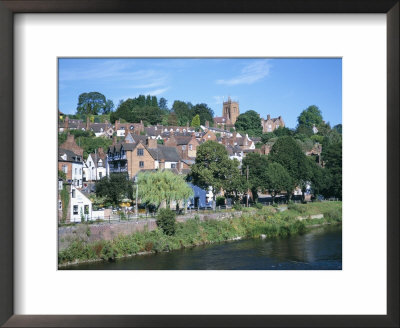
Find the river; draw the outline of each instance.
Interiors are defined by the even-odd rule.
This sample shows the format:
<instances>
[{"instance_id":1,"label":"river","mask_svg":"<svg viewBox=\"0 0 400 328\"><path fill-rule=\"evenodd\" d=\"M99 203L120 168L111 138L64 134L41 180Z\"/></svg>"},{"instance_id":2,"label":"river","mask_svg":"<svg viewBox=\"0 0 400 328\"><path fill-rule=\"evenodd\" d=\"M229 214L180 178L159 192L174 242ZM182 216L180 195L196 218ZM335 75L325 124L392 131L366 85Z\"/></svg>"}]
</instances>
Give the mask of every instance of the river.
<instances>
[{"instance_id":1,"label":"river","mask_svg":"<svg viewBox=\"0 0 400 328\"><path fill-rule=\"evenodd\" d=\"M342 231L341 226L326 226L312 229L303 235L297 235L285 238L263 240L259 239L242 240L196 247L164 253L136 256L118 260L114 262L97 262L66 267L61 269L74 270L200 270L206 269L211 270L342 270Z\"/></svg>"}]
</instances>

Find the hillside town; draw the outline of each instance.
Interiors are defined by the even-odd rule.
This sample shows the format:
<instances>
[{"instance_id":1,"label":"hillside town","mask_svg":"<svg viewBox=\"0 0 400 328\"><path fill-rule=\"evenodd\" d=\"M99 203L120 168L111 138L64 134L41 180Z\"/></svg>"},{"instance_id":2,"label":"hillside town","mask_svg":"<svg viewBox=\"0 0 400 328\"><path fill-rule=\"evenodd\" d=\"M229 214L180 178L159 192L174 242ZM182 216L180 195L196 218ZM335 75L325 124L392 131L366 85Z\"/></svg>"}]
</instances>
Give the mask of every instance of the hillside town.
<instances>
[{"instance_id":1,"label":"hillside town","mask_svg":"<svg viewBox=\"0 0 400 328\"><path fill-rule=\"evenodd\" d=\"M230 159L238 162L238 168L245 180L249 182L249 172L253 173L253 167L247 164L243 169L244 159L251 154L268 155L274 143L262 140L263 135L267 136L285 129L285 123L281 115L273 119L269 114L266 118L259 118L262 133L261 137L250 136L244 131L238 131L236 122L240 116L239 103L228 98L223 104L222 117L214 117L212 122L206 120L203 125L192 124L188 121L186 126L154 124L144 124L142 120L138 123L129 123L124 120L115 120L113 124L106 120L101 123L92 122L88 115L85 120L70 118L59 111L59 134L66 135L66 140L59 145L58 156L58 169L59 173L58 186L58 221L64 223L101 220L111 216L117 210L130 211L137 216L145 204L140 198L126 195L120 199L120 204L94 204L96 197L96 184L114 174L122 174L134 185L140 173L163 171L167 170L183 178L193 191L188 199L174 199L168 205L171 209L206 208L214 208L217 197L221 198L217 204L225 206L233 205L236 201L247 205L262 196L266 199L272 195L269 191L250 187L235 193L235 199L227 195L226 188L214 188L201 184L197 186L191 178L192 167L196 162L198 149L207 142L217 143L223 146ZM79 145L79 133L88 133L92 133L94 139L106 139L110 145L106 148L98 147L89 153L84 154L84 148ZM316 142L302 152L322 167L323 163L321 159L322 145ZM310 183L304 188L296 184L291 197L304 195L304 199L311 199ZM313 135L319 131L313 124ZM286 193L285 189L281 190L275 196ZM158 206L167 206L165 201Z\"/></svg>"}]
</instances>

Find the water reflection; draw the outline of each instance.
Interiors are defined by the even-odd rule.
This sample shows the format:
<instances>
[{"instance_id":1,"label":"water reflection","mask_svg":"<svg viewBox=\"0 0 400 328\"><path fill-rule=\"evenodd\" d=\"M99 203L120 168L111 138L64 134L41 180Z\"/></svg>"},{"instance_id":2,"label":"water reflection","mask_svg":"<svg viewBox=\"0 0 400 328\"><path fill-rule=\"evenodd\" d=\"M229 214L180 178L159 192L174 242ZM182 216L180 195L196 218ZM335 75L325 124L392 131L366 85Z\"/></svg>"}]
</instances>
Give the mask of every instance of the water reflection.
<instances>
[{"instance_id":1,"label":"water reflection","mask_svg":"<svg viewBox=\"0 0 400 328\"><path fill-rule=\"evenodd\" d=\"M342 234L341 227L336 226L330 227L317 228L303 235L298 235L286 238L269 240L247 240L196 247L188 249L153 255L136 256L131 258L119 260L113 263L95 263L72 266L66 269L85 270L89 269L100 270L218 270L326 270L342 270Z\"/></svg>"}]
</instances>

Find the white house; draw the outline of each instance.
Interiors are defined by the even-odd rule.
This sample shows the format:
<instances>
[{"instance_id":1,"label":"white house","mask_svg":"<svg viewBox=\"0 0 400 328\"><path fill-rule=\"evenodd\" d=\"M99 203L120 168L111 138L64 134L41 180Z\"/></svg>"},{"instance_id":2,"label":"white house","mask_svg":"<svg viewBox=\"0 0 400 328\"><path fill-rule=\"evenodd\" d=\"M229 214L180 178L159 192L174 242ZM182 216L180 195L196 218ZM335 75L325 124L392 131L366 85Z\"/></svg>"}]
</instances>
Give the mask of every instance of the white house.
<instances>
[{"instance_id":1,"label":"white house","mask_svg":"<svg viewBox=\"0 0 400 328\"><path fill-rule=\"evenodd\" d=\"M102 148L99 148L98 152L89 154L87 159L84 164L84 169L83 167L85 181L97 181L101 179L106 176L107 176L108 172L107 168L108 164L107 157L105 153L103 152Z\"/></svg>"},{"instance_id":2,"label":"white house","mask_svg":"<svg viewBox=\"0 0 400 328\"><path fill-rule=\"evenodd\" d=\"M59 164L59 168L66 174L67 179L70 183L79 188L83 187L82 186L83 174L83 160L81 156L69 150L65 149L59 148L59 156L58 160Z\"/></svg>"},{"instance_id":3,"label":"white house","mask_svg":"<svg viewBox=\"0 0 400 328\"><path fill-rule=\"evenodd\" d=\"M86 221L91 220L92 216L92 202L78 189L74 186L71 185L71 191L70 204L71 208L70 215L70 222L82 222L82 218Z\"/></svg>"}]
</instances>

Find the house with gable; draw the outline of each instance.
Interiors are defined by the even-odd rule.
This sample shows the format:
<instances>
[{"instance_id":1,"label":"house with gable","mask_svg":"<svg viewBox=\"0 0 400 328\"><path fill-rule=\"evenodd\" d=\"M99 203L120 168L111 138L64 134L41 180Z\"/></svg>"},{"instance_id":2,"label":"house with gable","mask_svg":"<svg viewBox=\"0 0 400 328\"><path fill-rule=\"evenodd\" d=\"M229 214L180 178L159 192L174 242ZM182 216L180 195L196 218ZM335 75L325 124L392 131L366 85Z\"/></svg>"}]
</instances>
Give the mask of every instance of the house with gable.
<instances>
[{"instance_id":1,"label":"house with gable","mask_svg":"<svg viewBox=\"0 0 400 328\"><path fill-rule=\"evenodd\" d=\"M83 174L83 181L97 181L108 175L108 166L107 155L101 147L94 153L89 154L87 159L84 163Z\"/></svg>"},{"instance_id":2,"label":"house with gable","mask_svg":"<svg viewBox=\"0 0 400 328\"><path fill-rule=\"evenodd\" d=\"M78 188L82 188L83 176L83 158L81 155L77 154L72 151L67 149L59 148L58 153L58 170L62 171L65 174L67 182Z\"/></svg>"},{"instance_id":3,"label":"house with gable","mask_svg":"<svg viewBox=\"0 0 400 328\"><path fill-rule=\"evenodd\" d=\"M199 142L196 137L195 133L190 134L192 135L176 135L172 134L170 138L165 141L165 146L175 147L180 155L182 159L194 159L196 156L197 147L199 146Z\"/></svg>"},{"instance_id":4,"label":"house with gable","mask_svg":"<svg viewBox=\"0 0 400 328\"><path fill-rule=\"evenodd\" d=\"M272 132L280 127L285 127L285 124L281 116L280 116L277 118L271 118L269 114L268 113L267 118L265 121L262 117L261 122L261 124L263 129L263 133L265 133Z\"/></svg>"}]
</instances>

